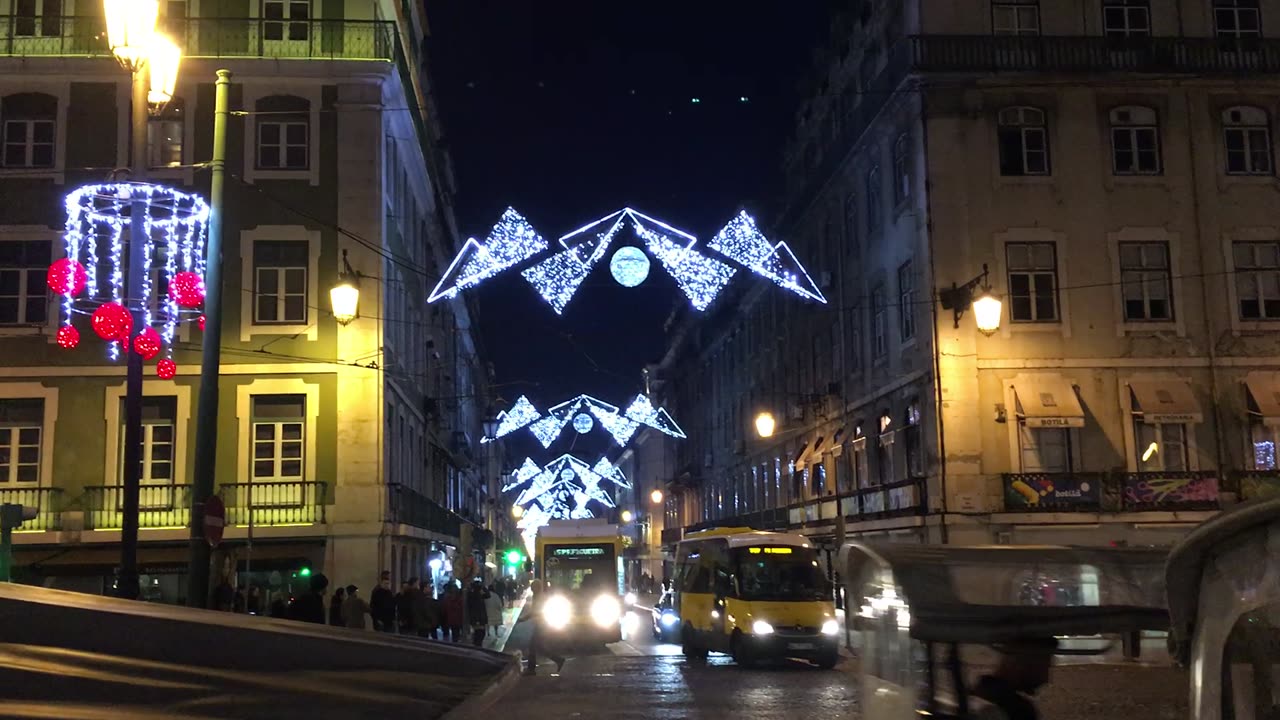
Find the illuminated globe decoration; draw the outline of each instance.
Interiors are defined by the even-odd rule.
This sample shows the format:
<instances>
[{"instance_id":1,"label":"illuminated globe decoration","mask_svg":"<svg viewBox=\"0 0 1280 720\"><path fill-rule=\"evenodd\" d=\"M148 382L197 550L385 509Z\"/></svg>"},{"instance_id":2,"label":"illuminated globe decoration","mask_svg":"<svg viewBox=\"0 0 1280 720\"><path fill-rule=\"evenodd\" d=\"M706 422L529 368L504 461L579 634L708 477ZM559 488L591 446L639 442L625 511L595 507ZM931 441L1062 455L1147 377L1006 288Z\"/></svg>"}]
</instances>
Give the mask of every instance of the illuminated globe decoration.
<instances>
[{"instance_id":1,"label":"illuminated globe decoration","mask_svg":"<svg viewBox=\"0 0 1280 720\"><path fill-rule=\"evenodd\" d=\"M706 310L741 267L790 292L825 305L825 297L786 243L769 241L759 230L753 218L743 210L701 248L696 236L630 208L623 208L560 237L555 250L510 207L483 244L468 239L430 296L428 302L455 297L459 291L527 262L534 262L519 273L558 315L562 312L622 229L629 226L650 256L656 257L697 311ZM641 248L626 246L615 252L609 264L614 278L624 286L635 287L646 280L651 262Z\"/></svg>"},{"instance_id":2,"label":"illuminated globe decoration","mask_svg":"<svg viewBox=\"0 0 1280 720\"><path fill-rule=\"evenodd\" d=\"M615 281L624 287L633 288L639 286L647 279L650 268L650 262L647 256L640 250L632 246L625 246L615 252L610 262L610 271Z\"/></svg>"},{"instance_id":3,"label":"illuminated globe decoration","mask_svg":"<svg viewBox=\"0 0 1280 720\"><path fill-rule=\"evenodd\" d=\"M80 332L73 326L67 325L59 328L56 336L56 340L59 346L65 349L72 349L79 345L80 337Z\"/></svg>"},{"instance_id":4,"label":"illuminated globe decoration","mask_svg":"<svg viewBox=\"0 0 1280 720\"><path fill-rule=\"evenodd\" d=\"M545 448L550 448L570 423L579 434L592 430L591 420L607 431L619 446L625 446L640 427L647 426L675 438L683 439L687 436L665 409L654 407L648 397L642 394L636 396L626 410L584 394L552 407L543 415L526 397L521 396L509 412L499 414L499 426L494 436L482 438L482 443L491 442L525 426Z\"/></svg>"},{"instance_id":5,"label":"illuminated globe decoration","mask_svg":"<svg viewBox=\"0 0 1280 720\"><path fill-rule=\"evenodd\" d=\"M574 430L580 434L585 434L591 431L595 424L590 415L583 413L578 413L573 419L572 423Z\"/></svg>"},{"instance_id":6,"label":"illuminated globe decoration","mask_svg":"<svg viewBox=\"0 0 1280 720\"><path fill-rule=\"evenodd\" d=\"M157 364L156 373L159 378L168 380L175 377L177 367L175 362L171 359L166 358L161 360Z\"/></svg>"},{"instance_id":7,"label":"illuminated globe decoration","mask_svg":"<svg viewBox=\"0 0 1280 720\"><path fill-rule=\"evenodd\" d=\"M64 348L76 347L69 339L80 335L73 325L77 316L91 316L93 330L108 343L108 357L118 360L121 348L133 347L151 359L163 353L171 369L174 339L180 322L196 322L203 299L206 231L210 208L200 196L157 185L123 182L88 185L75 189L65 197L65 258L51 265L47 278L50 288L62 296L59 306L59 344ZM145 265L151 270L144 275L143 297L125 297L124 279L134 207L145 213L142 218ZM143 328L133 339L133 318L141 318Z\"/></svg>"}]
</instances>

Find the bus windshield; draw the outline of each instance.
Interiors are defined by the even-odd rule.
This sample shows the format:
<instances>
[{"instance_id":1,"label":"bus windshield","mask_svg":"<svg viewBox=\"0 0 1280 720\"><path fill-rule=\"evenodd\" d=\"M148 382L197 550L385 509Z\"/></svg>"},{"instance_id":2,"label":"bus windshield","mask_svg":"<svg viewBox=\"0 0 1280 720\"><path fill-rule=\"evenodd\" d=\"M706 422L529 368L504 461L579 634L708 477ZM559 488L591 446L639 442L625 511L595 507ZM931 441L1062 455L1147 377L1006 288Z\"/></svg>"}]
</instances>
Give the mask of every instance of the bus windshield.
<instances>
[{"instance_id":1,"label":"bus windshield","mask_svg":"<svg viewBox=\"0 0 1280 720\"><path fill-rule=\"evenodd\" d=\"M552 589L567 592L583 591L592 593L617 592L617 571L613 547L608 545L576 545L572 546L548 546L543 550L547 555L544 562L545 578L550 584Z\"/></svg>"},{"instance_id":2,"label":"bus windshield","mask_svg":"<svg viewBox=\"0 0 1280 720\"><path fill-rule=\"evenodd\" d=\"M755 546L735 549L739 595L746 600L775 601L805 601L828 600L832 597L829 584L820 572L816 551L812 549L787 546Z\"/></svg>"}]
</instances>

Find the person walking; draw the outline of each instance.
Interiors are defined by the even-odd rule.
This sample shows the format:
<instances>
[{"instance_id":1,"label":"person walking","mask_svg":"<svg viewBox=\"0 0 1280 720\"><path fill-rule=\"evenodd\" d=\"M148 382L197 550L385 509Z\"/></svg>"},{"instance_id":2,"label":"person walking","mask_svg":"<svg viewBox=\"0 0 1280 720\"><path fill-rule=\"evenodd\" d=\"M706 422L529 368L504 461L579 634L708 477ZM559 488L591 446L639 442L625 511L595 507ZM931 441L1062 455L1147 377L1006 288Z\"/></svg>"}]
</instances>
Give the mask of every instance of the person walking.
<instances>
[{"instance_id":1,"label":"person walking","mask_svg":"<svg viewBox=\"0 0 1280 720\"><path fill-rule=\"evenodd\" d=\"M446 587L443 597L441 601L444 633L444 638L451 642L457 642L461 640L461 635L463 622L464 600L463 594L454 582L450 582Z\"/></svg>"},{"instance_id":2,"label":"person walking","mask_svg":"<svg viewBox=\"0 0 1280 720\"><path fill-rule=\"evenodd\" d=\"M290 608L292 618L300 621L321 624L326 624L326 618L324 593L328 586L330 580L322 573L318 573L311 576L308 591L294 600Z\"/></svg>"},{"instance_id":3,"label":"person walking","mask_svg":"<svg viewBox=\"0 0 1280 720\"><path fill-rule=\"evenodd\" d=\"M485 608L487 616L489 629L490 627L496 640L499 636L503 624L503 610L505 605L503 595L497 587L502 583L498 580L490 589L485 599Z\"/></svg>"},{"instance_id":4,"label":"person walking","mask_svg":"<svg viewBox=\"0 0 1280 720\"><path fill-rule=\"evenodd\" d=\"M246 606L248 614L261 615L264 609L263 604L263 598L260 587L256 585L250 585L248 589Z\"/></svg>"},{"instance_id":5,"label":"person walking","mask_svg":"<svg viewBox=\"0 0 1280 720\"><path fill-rule=\"evenodd\" d=\"M411 589L413 624L419 637L431 639L438 639L438 628L441 623L440 603L433 597L433 588L430 582L425 580L418 584L416 578L410 581L413 585Z\"/></svg>"},{"instance_id":6,"label":"person walking","mask_svg":"<svg viewBox=\"0 0 1280 720\"><path fill-rule=\"evenodd\" d=\"M342 609L345 599L345 588L339 587L335 591L330 600L329 613L329 625L342 628L345 624L342 613Z\"/></svg>"},{"instance_id":7,"label":"person walking","mask_svg":"<svg viewBox=\"0 0 1280 720\"><path fill-rule=\"evenodd\" d=\"M467 619L470 624L471 636L471 642L473 646L481 646L486 635L488 623L487 610L489 594L480 580L474 580L468 591L466 600L467 606Z\"/></svg>"},{"instance_id":8,"label":"person walking","mask_svg":"<svg viewBox=\"0 0 1280 720\"><path fill-rule=\"evenodd\" d=\"M518 622L532 621L531 635L528 647L528 657L524 675L532 676L537 674L538 656L540 652L555 661L557 673L561 671L567 658L549 653L543 645L541 631L543 606L549 593L544 581L534 579L531 584L532 595L528 601L527 612L522 612Z\"/></svg>"},{"instance_id":9,"label":"person walking","mask_svg":"<svg viewBox=\"0 0 1280 720\"><path fill-rule=\"evenodd\" d=\"M413 615L413 598L412 591L416 584L416 578L412 578L402 583L400 590L395 597L397 619L399 632L403 634L412 635L416 634Z\"/></svg>"},{"instance_id":10,"label":"person walking","mask_svg":"<svg viewBox=\"0 0 1280 720\"><path fill-rule=\"evenodd\" d=\"M396 605L395 596L391 588L391 571L383 571L380 576L379 584L372 592L369 605L375 631L390 633L396 631Z\"/></svg>"},{"instance_id":11,"label":"person walking","mask_svg":"<svg viewBox=\"0 0 1280 720\"><path fill-rule=\"evenodd\" d=\"M358 596L358 587L352 584L347 586L347 596L342 605L343 619L347 628L354 629L368 629L366 618L370 611L369 607L366 601Z\"/></svg>"}]
</instances>

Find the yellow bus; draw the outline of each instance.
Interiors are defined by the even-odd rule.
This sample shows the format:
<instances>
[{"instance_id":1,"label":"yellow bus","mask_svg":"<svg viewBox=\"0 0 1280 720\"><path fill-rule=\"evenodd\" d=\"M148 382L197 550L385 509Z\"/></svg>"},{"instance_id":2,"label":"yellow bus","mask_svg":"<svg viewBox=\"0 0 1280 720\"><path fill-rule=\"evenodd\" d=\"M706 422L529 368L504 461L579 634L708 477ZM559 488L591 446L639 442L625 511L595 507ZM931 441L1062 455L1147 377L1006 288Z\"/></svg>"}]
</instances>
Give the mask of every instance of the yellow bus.
<instances>
[{"instance_id":1,"label":"yellow bus","mask_svg":"<svg viewBox=\"0 0 1280 720\"><path fill-rule=\"evenodd\" d=\"M681 640L685 656L704 659L709 651L731 654L740 666L751 666L761 659L792 657L810 660L821 668L831 668L837 663L840 626L835 613L832 588L819 568L818 555L811 542L802 535L759 531L748 528L718 528L689 534L678 546L675 585L675 609L681 621Z\"/></svg>"},{"instance_id":2,"label":"yellow bus","mask_svg":"<svg viewBox=\"0 0 1280 720\"><path fill-rule=\"evenodd\" d=\"M536 538L535 561L539 579L548 583L549 588L539 621L546 632L541 637L552 646L593 645L620 641L624 591L622 554L623 542L619 527L602 519L552 521L539 530Z\"/></svg>"}]
</instances>

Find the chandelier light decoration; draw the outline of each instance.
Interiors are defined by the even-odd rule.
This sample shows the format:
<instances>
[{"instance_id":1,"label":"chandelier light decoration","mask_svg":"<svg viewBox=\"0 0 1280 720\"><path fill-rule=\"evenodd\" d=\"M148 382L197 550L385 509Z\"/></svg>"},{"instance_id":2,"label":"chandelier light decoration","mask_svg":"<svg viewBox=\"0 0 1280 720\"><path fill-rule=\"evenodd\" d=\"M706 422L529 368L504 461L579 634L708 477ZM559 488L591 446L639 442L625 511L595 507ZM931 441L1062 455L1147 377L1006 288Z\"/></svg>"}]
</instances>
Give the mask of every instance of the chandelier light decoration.
<instances>
[{"instance_id":1,"label":"chandelier light decoration","mask_svg":"<svg viewBox=\"0 0 1280 720\"><path fill-rule=\"evenodd\" d=\"M736 274L735 264L799 296L825 304L825 297L785 241L772 243L759 230L753 218L744 211L732 219L705 247L719 258L700 250L696 236L630 208L623 208L573 231L557 240L561 249L523 269L521 275L558 315L562 313L583 282L609 250L620 230L629 226L648 253L658 260L697 311L705 310ZM429 302L456 297L458 292L525 262L550 249L548 243L515 210L508 208L483 244L469 239L430 295ZM641 249L627 244L616 252L609 264L613 277L623 287L638 287L648 278L650 262Z\"/></svg>"},{"instance_id":2,"label":"chandelier light decoration","mask_svg":"<svg viewBox=\"0 0 1280 720\"><path fill-rule=\"evenodd\" d=\"M584 394L551 407L543 414L524 396L519 397L510 410L497 413L498 426L493 436L482 438L482 443L491 442L526 426L545 448L549 448L560 436L568 425L581 435L590 432L596 424L608 431L619 446L625 446L640 426L650 427L670 436L683 439L687 436L665 409L655 407L645 394L638 394L625 411L616 406Z\"/></svg>"},{"instance_id":3,"label":"chandelier light decoration","mask_svg":"<svg viewBox=\"0 0 1280 720\"><path fill-rule=\"evenodd\" d=\"M161 186L136 183L110 183L80 187L66 196L65 257L50 265L46 278L49 289L61 297L57 343L68 350L78 346L82 335L75 325L76 316L87 316L95 335L108 342L108 356L114 360L132 349L148 361L164 353L156 368L158 376L172 378L177 368L172 359L173 342L180 322L196 322L204 299L205 245L209 207L201 197ZM145 263L149 270L145 278L143 298L124 297L124 271L127 264L126 239L134 206L144 209L143 235ZM135 316L143 319L144 330L131 337Z\"/></svg>"}]
</instances>

